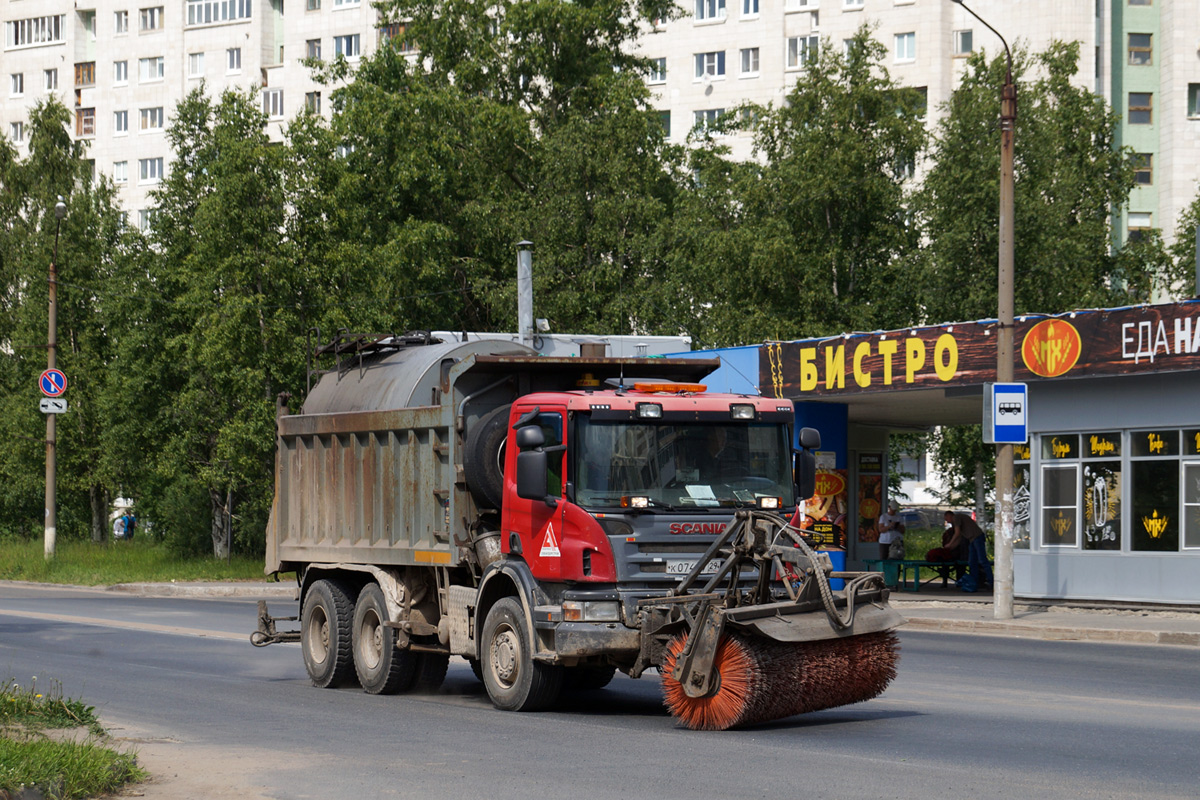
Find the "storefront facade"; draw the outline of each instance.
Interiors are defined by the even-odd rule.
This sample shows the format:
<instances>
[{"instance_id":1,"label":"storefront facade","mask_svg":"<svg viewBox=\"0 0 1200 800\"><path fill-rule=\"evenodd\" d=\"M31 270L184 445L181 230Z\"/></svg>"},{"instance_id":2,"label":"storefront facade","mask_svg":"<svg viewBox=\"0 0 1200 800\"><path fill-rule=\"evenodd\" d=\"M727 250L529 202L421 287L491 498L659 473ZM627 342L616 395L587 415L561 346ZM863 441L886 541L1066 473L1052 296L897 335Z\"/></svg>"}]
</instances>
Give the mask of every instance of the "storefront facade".
<instances>
[{"instance_id":1,"label":"storefront facade","mask_svg":"<svg viewBox=\"0 0 1200 800\"><path fill-rule=\"evenodd\" d=\"M1200 605L1200 302L1023 316L1016 322L1014 378L1029 385L1028 444L1017 449L1014 590L1019 597ZM798 424L817 426L828 443L820 460L844 500L819 499L841 515L851 565L878 554L873 522L885 497L887 432L982 422L983 385L995 377L995 320L852 334L719 352L732 367L715 376L722 390L754 391L796 401ZM757 385L748 380L750 350L758 350Z\"/></svg>"}]
</instances>

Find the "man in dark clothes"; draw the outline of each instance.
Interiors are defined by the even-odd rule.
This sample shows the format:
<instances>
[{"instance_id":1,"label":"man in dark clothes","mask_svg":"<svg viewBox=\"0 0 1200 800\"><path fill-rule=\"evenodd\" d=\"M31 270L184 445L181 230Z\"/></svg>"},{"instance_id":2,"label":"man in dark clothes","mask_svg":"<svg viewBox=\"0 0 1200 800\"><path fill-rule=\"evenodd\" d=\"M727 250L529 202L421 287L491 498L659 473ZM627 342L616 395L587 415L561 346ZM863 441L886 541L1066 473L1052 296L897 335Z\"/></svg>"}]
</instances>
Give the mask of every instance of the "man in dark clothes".
<instances>
[{"instance_id":1,"label":"man in dark clothes","mask_svg":"<svg viewBox=\"0 0 1200 800\"><path fill-rule=\"evenodd\" d=\"M982 588L991 588L993 580L992 573L986 550L986 537L983 531L967 513L946 511L944 517L946 524L953 528L953 536L946 547L952 551L965 541L967 545L968 555L968 562L970 573L975 579L976 586Z\"/></svg>"}]
</instances>

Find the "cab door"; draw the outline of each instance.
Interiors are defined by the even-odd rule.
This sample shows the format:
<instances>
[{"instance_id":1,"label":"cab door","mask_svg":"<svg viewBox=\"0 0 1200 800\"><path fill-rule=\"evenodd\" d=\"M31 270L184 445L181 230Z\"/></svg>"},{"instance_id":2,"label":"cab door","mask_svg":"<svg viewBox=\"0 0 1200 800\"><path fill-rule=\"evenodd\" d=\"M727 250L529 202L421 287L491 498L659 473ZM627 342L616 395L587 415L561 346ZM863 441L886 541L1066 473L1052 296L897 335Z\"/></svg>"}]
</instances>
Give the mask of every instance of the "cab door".
<instances>
[{"instance_id":1,"label":"cab door","mask_svg":"<svg viewBox=\"0 0 1200 800\"><path fill-rule=\"evenodd\" d=\"M517 447L506 447L505 465L506 483L502 522L505 533L501 551L525 558L535 578L542 580L561 580L563 518L566 505L564 494L566 454L566 406L549 406L538 404L538 413L532 422L542 430L546 448L556 448L548 453L546 500L520 498L515 489ZM535 407L515 404L510 419L517 419L533 411ZM513 431L509 430L510 444Z\"/></svg>"}]
</instances>

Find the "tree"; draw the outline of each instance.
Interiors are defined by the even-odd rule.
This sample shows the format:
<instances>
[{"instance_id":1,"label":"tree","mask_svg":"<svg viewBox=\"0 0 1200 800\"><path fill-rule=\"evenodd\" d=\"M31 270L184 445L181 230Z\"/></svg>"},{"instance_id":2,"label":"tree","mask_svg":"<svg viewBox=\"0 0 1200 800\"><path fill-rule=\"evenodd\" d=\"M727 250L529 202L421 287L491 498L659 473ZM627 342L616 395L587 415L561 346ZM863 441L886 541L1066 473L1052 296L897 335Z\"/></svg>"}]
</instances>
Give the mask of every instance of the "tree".
<instances>
[{"instance_id":1,"label":"tree","mask_svg":"<svg viewBox=\"0 0 1200 800\"><path fill-rule=\"evenodd\" d=\"M1148 300L1162 261L1144 246L1128 246L1123 254L1114 250L1111 214L1125 203L1133 184L1131 152L1114 144L1118 116L1094 93L1071 82L1077 71L1079 44L1055 42L1034 57L1020 50L1014 53L1013 73L1018 86L1018 116L1015 132L1015 313L1060 311ZM1006 68L1003 56L988 60L981 50L969 56L962 81L947 104L935 138L932 163L918 201L928 241L921 276L924 319L934 322L992 317L996 312L998 246L999 98ZM1029 70L1036 70L1037 78L1025 79Z\"/></svg>"},{"instance_id":2,"label":"tree","mask_svg":"<svg viewBox=\"0 0 1200 800\"><path fill-rule=\"evenodd\" d=\"M0 143L0 308L0 352L0 396L6 412L0 419L0 435L14 444L0 452L0 479L6 486L0 500L0 531L31 535L42 524L45 481L44 416L38 410L37 377L46 367L45 343L48 326L48 267L54 258L57 235L57 364L68 377L68 413L59 415L56 424L58 526L64 539L83 535L88 529L96 542L105 539L112 476L101 456L106 419L101 411L111 357L111 275L120 256L121 219L110 184L94 180L83 142L72 142L68 130L70 112L54 98L36 104L30 114L29 154L21 160L8 142ZM63 196L69 212L60 225L53 211L59 195Z\"/></svg>"},{"instance_id":3,"label":"tree","mask_svg":"<svg viewBox=\"0 0 1200 800\"><path fill-rule=\"evenodd\" d=\"M883 65L887 50L863 27L844 51L825 42L818 57L811 59L781 107L745 108L729 124L753 129L756 161L733 165L710 147L701 147L692 159L694 182L675 219L675 248L684 282L705 291L684 298L705 343L730 344L760 341L762 337L790 338L903 325L911 321L914 306L907 276L919 242L918 230L908 223L906 180L925 143L923 95L894 82Z\"/></svg>"}]
</instances>

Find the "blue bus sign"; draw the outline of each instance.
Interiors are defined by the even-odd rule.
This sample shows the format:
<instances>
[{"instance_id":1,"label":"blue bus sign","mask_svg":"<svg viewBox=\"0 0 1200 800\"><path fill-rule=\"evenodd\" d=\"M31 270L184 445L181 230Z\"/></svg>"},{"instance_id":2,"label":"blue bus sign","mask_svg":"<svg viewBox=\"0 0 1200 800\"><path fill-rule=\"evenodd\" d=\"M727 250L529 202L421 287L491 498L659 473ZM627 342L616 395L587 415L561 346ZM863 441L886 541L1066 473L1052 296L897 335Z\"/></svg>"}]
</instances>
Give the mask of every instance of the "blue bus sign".
<instances>
[{"instance_id":1,"label":"blue bus sign","mask_svg":"<svg viewBox=\"0 0 1200 800\"><path fill-rule=\"evenodd\" d=\"M1027 385L1023 383L985 383L984 402L984 443L1009 444L1023 444L1028 440L1027 419L1028 404Z\"/></svg>"}]
</instances>

